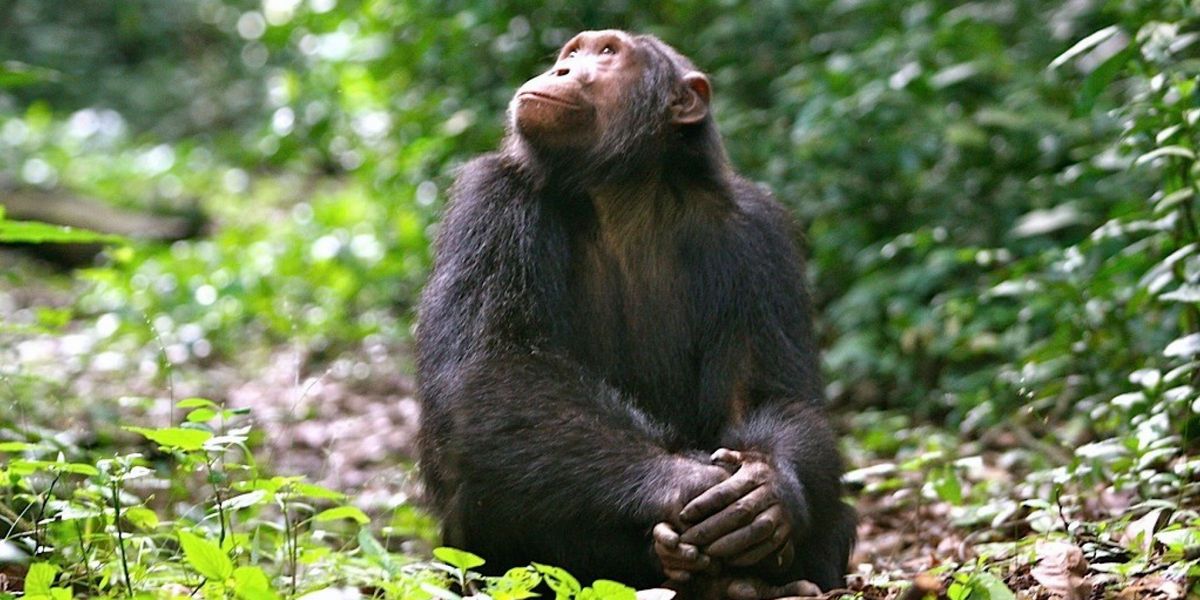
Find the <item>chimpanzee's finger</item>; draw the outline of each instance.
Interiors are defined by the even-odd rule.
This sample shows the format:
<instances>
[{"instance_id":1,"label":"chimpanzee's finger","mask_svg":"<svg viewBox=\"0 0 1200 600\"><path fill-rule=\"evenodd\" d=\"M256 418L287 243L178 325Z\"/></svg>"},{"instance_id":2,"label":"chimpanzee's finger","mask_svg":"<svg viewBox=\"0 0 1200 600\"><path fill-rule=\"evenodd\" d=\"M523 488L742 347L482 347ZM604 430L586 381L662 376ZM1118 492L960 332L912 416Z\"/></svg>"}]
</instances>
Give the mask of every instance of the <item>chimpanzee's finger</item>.
<instances>
[{"instance_id":1,"label":"chimpanzee's finger","mask_svg":"<svg viewBox=\"0 0 1200 600\"><path fill-rule=\"evenodd\" d=\"M744 496L767 480L769 476L769 472L765 467L755 464L744 465L735 473L724 481L713 486L689 502L680 513L680 518L686 523L696 523L728 506Z\"/></svg>"},{"instance_id":2,"label":"chimpanzee's finger","mask_svg":"<svg viewBox=\"0 0 1200 600\"><path fill-rule=\"evenodd\" d=\"M678 533L667 522L661 522L654 527L652 531L652 536L656 544L660 544L666 548L673 549L677 547L680 541Z\"/></svg>"},{"instance_id":3,"label":"chimpanzee's finger","mask_svg":"<svg viewBox=\"0 0 1200 600\"><path fill-rule=\"evenodd\" d=\"M735 530L721 537L704 547L705 552L716 558L740 557L758 546L774 543L759 555L759 559L766 556L769 552L783 543L787 538L786 534L788 529L782 510L778 505L773 505L753 519L751 523ZM758 561L753 560L747 563L742 561L741 565L752 564Z\"/></svg>"},{"instance_id":4,"label":"chimpanzee's finger","mask_svg":"<svg viewBox=\"0 0 1200 600\"><path fill-rule=\"evenodd\" d=\"M711 463L726 466L726 465L735 467L739 465L743 462L743 457L740 452L726 448L720 448L714 451L710 457Z\"/></svg>"},{"instance_id":5,"label":"chimpanzee's finger","mask_svg":"<svg viewBox=\"0 0 1200 600\"><path fill-rule=\"evenodd\" d=\"M681 541L701 546L707 546L722 537L749 525L776 501L772 489L768 486L760 486L750 490L717 513L696 524L689 526L680 536ZM771 535L768 530L762 538ZM759 530L765 525L759 525L755 531Z\"/></svg>"},{"instance_id":6,"label":"chimpanzee's finger","mask_svg":"<svg viewBox=\"0 0 1200 600\"><path fill-rule=\"evenodd\" d=\"M684 583L688 582L691 578L691 573L687 571L678 570L664 569L664 573L668 578L670 580L675 582Z\"/></svg>"},{"instance_id":7,"label":"chimpanzee's finger","mask_svg":"<svg viewBox=\"0 0 1200 600\"><path fill-rule=\"evenodd\" d=\"M691 578L689 572L702 571L711 565L711 559L703 553L695 545L682 543L678 534L668 523L660 523L652 529L653 548L659 559L665 573L670 579L683 582Z\"/></svg>"},{"instance_id":8,"label":"chimpanzee's finger","mask_svg":"<svg viewBox=\"0 0 1200 600\"><path fill-rule=\"evenodd\" d=\"M730 564L736 566L747 566L755 564L780 547L789 539L792 529L784 508L776 503L756 517L752 523L723 537L704 547L704 551L715 558L725 559Z\"/></svg>"},{"instance_id":9,"label":"chimpanzee's finger","mask_svg":"<svg viewBox=\"0 0 1200 600\"><path fill-rule=\"evenodd\" d=\"M704 571L711 563L711 559L694 546L681 544L679 552L658 553L661 564L665 570L679 570L693 572Z\"/></svg>"}]
</instances>

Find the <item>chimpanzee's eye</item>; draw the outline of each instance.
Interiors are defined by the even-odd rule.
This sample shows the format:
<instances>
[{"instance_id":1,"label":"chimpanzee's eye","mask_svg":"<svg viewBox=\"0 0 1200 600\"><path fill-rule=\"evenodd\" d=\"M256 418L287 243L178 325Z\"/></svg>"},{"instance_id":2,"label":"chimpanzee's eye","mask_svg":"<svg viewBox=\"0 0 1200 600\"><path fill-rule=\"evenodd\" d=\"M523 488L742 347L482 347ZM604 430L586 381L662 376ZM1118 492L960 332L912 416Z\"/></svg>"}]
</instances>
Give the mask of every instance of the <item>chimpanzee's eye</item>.
<instances>
[{"instance_id":1,"label":"chimpanzee's eye","mask_svg":"<svg viewBox=\"0 0 1200 600\"><path fill-rule=\"evenodd\" d=\"M610 45L605 45L607 46L604 46L601 53L603 54L607 54L611 55L616 53L615 49Z\"/></svg>"},{"instance_id":2,"label":"chimpanzee's eye","mask_svg":"<svg viewBox=\"0 0 1200 600\"><path fill-rule=\"evenodd\" d=\"M578 53L578 51L577 50L573 50L569 52L567 56L570 57L575 57Z\"/></svg>"}]
</instances>

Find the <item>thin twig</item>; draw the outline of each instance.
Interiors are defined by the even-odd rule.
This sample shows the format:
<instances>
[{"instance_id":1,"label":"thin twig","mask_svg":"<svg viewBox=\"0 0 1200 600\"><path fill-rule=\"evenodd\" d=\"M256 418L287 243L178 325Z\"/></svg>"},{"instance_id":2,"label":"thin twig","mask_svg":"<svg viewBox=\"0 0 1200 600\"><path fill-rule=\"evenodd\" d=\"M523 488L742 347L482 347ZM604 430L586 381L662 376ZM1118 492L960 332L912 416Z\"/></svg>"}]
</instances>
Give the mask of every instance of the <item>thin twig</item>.
<instances>
[{"instance_id":1,"label":"thin twig","mask_svg":"<svg viewBox=\"0 0 1200 600\"><path fill-rule=\"evenodd\" d=\"M219 545L223 545L226 537L226 516L223 504L223 499L218 485L216 479L213 475L213 465L211 457L206 454L205 461L207 468L210 481L212 485L217 503L217 509L219 521Z\"/></svg>"},{"instance_id":2,"label":"thin twig","mask_svg":"<svg viewBox=\"0 0 1200 600\"><path fill-rule=\"evenodd\" d=\"M85 542L78 518L74 523L81 552L81 560L83 564L88 591L90 589L94 580L90 566L89 553L89 549Z\"/></svg>"},{"instance_id":3,"label":"thin twig","mask_svg":"<svg viewBox=\"0 0 1200 600\"><path fill-rule=\"evenodd\" d=\"M133 593L127 558L123 541L123 533L121 521L119 493L120 493L117 479L113 477L112 484L113 504L115 516L114 521L117 533L119 555L120 555L128 598L133 597Z\"/></svg>"},{"instance_id":4,"label":"thin twig","mask_svg":"<svg viewBox=\"0 0 1200 600\"><path fill-rule=\"evenodd\" d=\"M62 476L63 472L59 471L55 475L48 488L44 496L33 524L34 526L34 556L38 555L41 545L41 522L44 516L49 500L51 497L55 486Z\"/></svg>"}]
</instances>

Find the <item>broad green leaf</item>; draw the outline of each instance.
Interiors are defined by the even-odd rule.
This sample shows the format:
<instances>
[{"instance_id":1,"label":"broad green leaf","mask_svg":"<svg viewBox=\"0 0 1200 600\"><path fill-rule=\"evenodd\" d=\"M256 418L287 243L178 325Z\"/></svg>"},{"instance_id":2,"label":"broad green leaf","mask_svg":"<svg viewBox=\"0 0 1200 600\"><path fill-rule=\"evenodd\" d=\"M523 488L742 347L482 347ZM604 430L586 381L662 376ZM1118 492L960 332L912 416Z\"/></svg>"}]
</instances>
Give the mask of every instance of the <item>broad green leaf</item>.
<instances>
[{"instance_id":1,"label":"broad green leaf","mask_svg":"<svg viewBox=\"0 0 1200 600\"><path fill-rule=\"evenodd\" d=\"M226 510L238 510L262 504L269 500L269 495L267 491L263 490L257 490L238 495L228 499L223 503L222 507Z\"/></svg>"},{"instance_id":2,"label":"broad green leaf","mask_svg":"<svg viewBox=\"0 0 1200 600\"><path fill-rule=\"evenodd\" d=\"M62 472L88 476L94 476L99 474L99 470L92 465L80 463L56 463L56 467L54 469Z\"/></svg>"},{"instance_id":3,"label":"broad green leaf","mask_svg":"<svg viewBox=\"0 0 1200 600\"><path fill-rule=\"evenodd\" d=\"M216 403L209 399L197 397L192 397L180 401L175 405L179 408L185 409L190 408L215 408L219 406Z\"/></svg>"},{"instance_id":4,"label":"broad green leaf","mask_svg":"<svg viewBox=\"0 0 1200 600\"><path fill-rule=\"evenodd\" d=\"M274 600L279 597L272 587L269 579L261 568L252 566L242 566L233 571L234 591L237 597L246 600Z\"/></svg>"},{"instance_id":5,"label":"broad green leaf","mask_svg":"<svg viewBox=\"0 0 1200 600\"><path fill-rule=\"evenodd\" d=\"M184 551L187 562L200 574L212 581L224 581L232 575L234 568L229 557L217 544L186 531L179 531L179 537L180 543Z\"/></svg>"},{"instance_id":6,"label":"broad green leaf","mask_svg":"<svg viewBox=\"0 0 1200 600\"><path fill-rule=\"evenodd\" d=\"M1126 47L1108 57L1099 65L1092 69L1084 81L1077 98L1077 105L1079 113L1086 113L1092 110L1098 97L1118 75L1122 73L1130 60L1137 54L1132 46L1126 45Z\"/></svg>"},{"instance_id":7,"label":"broad green leaf","mask_svg":"<svg viewBox=\"0 0 1200 600\"><path fill-rule=\"evenodd\" d=\"M60 72L50 69L31 65L16 61L4 61L0 66L0 89L21 87L39 83L57 81L60 77ZM4 215L0 213L0 219Z\"/></svg>"},{"instance_id":8,"label":"broad green leaf","mask_svg":"<svg viewBox=\"0 0 1200 600\"><path fill-rule=\"evenodd\" d=\"M461 596L451 591L423 581L420 585L421 589L435 598L438 598L442 600L462 600Z\"/></svg>"},{"instance_id":9,"label":"broad green leaf","mask_svg":"<svg viewBox=\"0 0 1200 600\"><path fill-rule=\"evenodd\" d=\"M51 586L58 571L58 569L55 565L44 562L39 562L30 566L28 571L25 576L25 592L27 596L42 595L49 595Z\"/></svg>"},{"instance_id":10,"label":"broad green leaf","mask_svg":"<svg viewBox=\"0 0 1200 600\"><path fill-rule=\"evenodd\" d=\"M200 423L208 421L216 417L218 412L210 408L199 408L189 412L186 418L187 421L195 423Z\"/></svg>"},{"instance_id":11,"label":"broad green leaf","mask_svg":"<svg viewBox=\"0 0 1200 600\"><path fill-rule=\"evenodd\" d=\"M943 500L952 504L957 505L961 504L963 498L961 485L956 472L953 468L947 466L939 470L931 482L932 486L939 497Z\"/></svg>"},{"instance_id":12,"label":"broad green leaf","mask_svg":"<svg viewBox=\"0 0 1200 600\"><path fill-rule=\"evenodd\" d=\"M972 579L972 591L971 598L974 599L976 593L981 591L987 594L983 597L989 600L1016 600L1016 596L1006 584L996 576L986 572L982 572L976 574Z\"/></svg>"},{"instance_id":13,"label":"broad green leaf","mask_svg":"<svg viewBox=\"0 0 1200 600\"><path fill-rule=\"evenodd\" d=\"M439 560L447 564L455 567L463 571L469 570L485 564L485 560L476 555L466 551L448 547L440 547L433 550L433 555Z\"/></svg>"},{"instance_id":14,"label":"broad green leaf","mask_svg":"<svg viewBox=\"0 0 1200 600\"><path fill-rule=\"evenodd\" d=\"M0 452L15 453L22 452L36 448L34 444L23 442L4 442L0 444Z\"/></svg>"},{"instance_id":15,"label":"broad green leaf","mask_svg":"<svg viewBox=\"0 0 1200 600\"><path fill-rule=\"evenodd\" d=\"M537 563L532 563L536 570L543 575L544 580L549 587L555 592L557 596L573 597L580 592L581 587L577 579L565 570L561 568Z\"/></svg>"},{"instance_id":16,"label":"broad green leaf","mask_svg":"<svg viewBox=\"0 0 1200 600\"><path fill-rule=\"evenodd\" d=\"M94 232L86 230L31 221L18 221L0 220L0 242L11 243L120 243L126 242L125 238L118 236Z\"/></svg>"},{"instance_id":17,"label":"broad green leaf","mask_svg":"<svg viewBox=\"0 0 1200 600\"><path fill-rule=\"evenodd\" d=\"M1200 528L1190 527L1173 529L1168 529L1154 533L1154 538L1170 550L1180 552L1192 547L1200 545Z\"/></svg>"},{"instance_id":18,"label":"broad green leaf","mask_svg":"<svg viewBox=\"0 0 1200 600\"><path fill-rule=\"evenodd\" d=\"M520 600L539 596L534 590L543 580L536 570L529 567L517 567L508 570L503 576L492 581L487 588L488 594L497 600Z\"/></svg>"},{"instance_id":19,"label":"broad green leaf","mask_svg":"<svg viewBox=\"0 0 1200 600\"><path fill-rule=\"evenodd\" d=\"M195 429L173 427L156 429L128 426L124 429L140 434L164 447L186 451L200 450L205 442L212 437L212 433Z\"/></svg>"},{"instance_id":20,"label":"broad green leaf","mask_svg":"<svg viewBox=\"0 0 1200 600\"><path fill-rule=\"evenodd\" d=\"M300 482L296 483L292 486L292 492L296 495L317 499L340 501L347 497L343 493L335 491L325 487L313 484Z\"/></svg>"},{"instance_id":21,"label":"broad green leaf","mask_svg":"<svg viewBox=\"0 0 1200 600\"><path fill-rule=\"evenodd\" d=\"M342 506L329 509L321 512L314 516L314 521L319 522L323 522L349 518L354 520L360 524L366 524L370 522L370 518L359 508L352 506Z\"/></svg>"},{"instance_id":22,"label":"broad green leaf","mask_svg":"<svg viewBox=\"0 0 1200 600\"><path fill-rule=\"evenodd\" d=\"M594 581L591 587L595 593L597 598L605 600L636 600L636 592L634 589L617 582L602 579Z\"/></svg>"},{"instance_id":23,"label":"broad green leaf","mask_svg":"<svg viewBox=\"0 0 1200 600\"><path fill-rule=\"evenodd\" d=\"M382 545L372 534L370 528L360 528L357 538L359 548L366 557L389 572L395 574L398 570L398 566L392 557Z\"/></svg>"},{"instance_id":24,"label":"broad green leaf","mask_svg":"<svg viewBox=\"0 0 1200 600\"><path fill-rule=\"evenodd\" d=\"M146 530L150 530L156 528L159 524L159 519L157 515L154 511L144 507L138 506L134 506L122 511L122 516L131 523L137 527Z\"/></svg>"}]
</instances>

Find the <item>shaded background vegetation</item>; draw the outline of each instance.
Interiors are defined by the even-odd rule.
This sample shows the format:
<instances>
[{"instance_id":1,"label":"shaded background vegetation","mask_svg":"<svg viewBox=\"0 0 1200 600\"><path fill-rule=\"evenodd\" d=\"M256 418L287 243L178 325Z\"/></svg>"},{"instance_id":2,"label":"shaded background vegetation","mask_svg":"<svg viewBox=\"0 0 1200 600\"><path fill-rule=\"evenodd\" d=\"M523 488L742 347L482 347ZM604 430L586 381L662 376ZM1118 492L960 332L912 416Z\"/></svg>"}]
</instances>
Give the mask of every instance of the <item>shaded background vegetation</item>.
<instances>
[{"instance_id":1,"label":"shaded background vegetation","mask_svg":"<svg viewBox=\"0 0 1200 600\"><path fill-rule=\"evenodd\" d=\"M769 185L805 225L831 400L847 432L856 465L942 453L907 468L940 499L971 506L979 523L1065 488L1101 484L1143 499L1174 497L1195 508L1200 395L1194 387L1200 343L1200 237L1196 222L1196 8L1193 3L1120 1L893 2L885 0L637 2L485 2L398 0L212 0L55 3L36 0L0 0L0 201L21 195L69 196L152 213L208 215L207 236L185 242L114 245L99 261L67 278L15 257L0 262L0 407L0 432L13 439L52 438L60 415L91 414L69 444L106 449L123 435L105 417L129 414L117 398L144 395L133 414L161 415L176 386L224 402L232 381L250 380L295 357L297 372L344 376L368 399L405 393L412 308L429 265L429 243L457 163L497 145L512 89L548 64L557 47L579 29L614 27L658 34L708 71L714 83L717 118L734 162L745 175ZM1017 462L1054 485L1006 495L978 484L954 456L1013 446L1030 452ZM1172 522L1200 540L1193 512ZM321 414L311 401L295 421ZM402 441L380 462L402 459Z\"/></svg>"}]
</instances>

